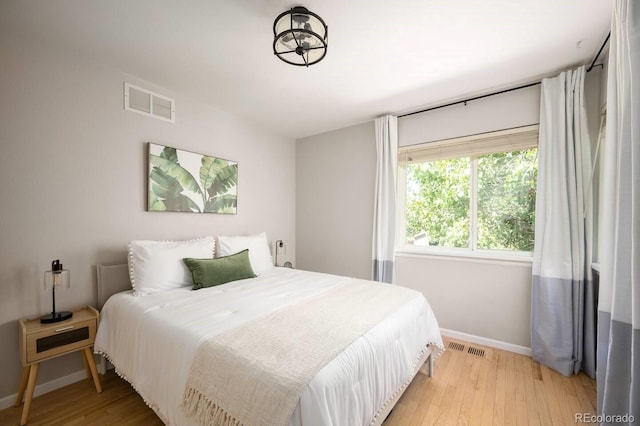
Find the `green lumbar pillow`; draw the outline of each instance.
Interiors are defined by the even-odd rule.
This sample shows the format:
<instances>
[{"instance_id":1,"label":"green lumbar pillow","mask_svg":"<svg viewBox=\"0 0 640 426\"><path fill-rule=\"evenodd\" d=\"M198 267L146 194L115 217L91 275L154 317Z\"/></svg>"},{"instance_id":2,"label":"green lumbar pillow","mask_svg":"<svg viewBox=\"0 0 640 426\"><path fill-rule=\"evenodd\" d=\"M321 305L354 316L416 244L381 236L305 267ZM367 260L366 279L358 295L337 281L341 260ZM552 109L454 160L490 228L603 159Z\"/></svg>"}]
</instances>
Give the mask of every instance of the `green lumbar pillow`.
<instances>
[{"instance_id":1,"label":"green lumbar pillow","mask_svg":"<svg viewBox=\"0 0 640 426\"><path fill-rule=\"evenodd\" d=\"M237 280L252 278L256 277L251 266L248 253L248 248L238 253L224 257L208 259L183 258L183 262L191 272L193 280L193 290L214 286Z\"/></svg>"}]
</instances>

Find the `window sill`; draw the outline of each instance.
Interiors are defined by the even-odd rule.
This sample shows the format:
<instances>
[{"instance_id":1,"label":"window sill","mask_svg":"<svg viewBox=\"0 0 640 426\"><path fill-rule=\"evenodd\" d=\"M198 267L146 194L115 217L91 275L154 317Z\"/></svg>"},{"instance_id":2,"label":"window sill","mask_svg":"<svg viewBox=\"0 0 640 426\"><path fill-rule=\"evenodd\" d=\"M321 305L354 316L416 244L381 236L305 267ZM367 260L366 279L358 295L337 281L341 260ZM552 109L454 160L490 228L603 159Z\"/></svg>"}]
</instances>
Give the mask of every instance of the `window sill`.
<instances>
[{"instance_id":1,"label":"window sill","mask_svg":"<svg viewBox=\"0 0 640 426\"><path fill-rule=\"evenodd\" d=\"M497 252L478 251L447 249L433 249L417 248L406 246L395 250L395 256L400 257L413 257L440 258L444 257L461 259L471 261L475 261L493 263L519 263L531 266L533 259L532 253L519 253Z\"/></svg>"}]
</instances>

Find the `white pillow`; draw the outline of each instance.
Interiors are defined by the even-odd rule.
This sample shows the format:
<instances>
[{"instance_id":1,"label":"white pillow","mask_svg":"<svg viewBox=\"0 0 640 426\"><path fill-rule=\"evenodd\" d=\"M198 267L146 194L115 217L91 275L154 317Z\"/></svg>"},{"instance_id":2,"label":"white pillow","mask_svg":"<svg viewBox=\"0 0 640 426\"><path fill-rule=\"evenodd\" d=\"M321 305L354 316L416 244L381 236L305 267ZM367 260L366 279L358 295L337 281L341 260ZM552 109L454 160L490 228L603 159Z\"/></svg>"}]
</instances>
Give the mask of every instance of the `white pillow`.
<instances>
[{"instance_id":1,"label":"white pillow","mask_svg":"<svg viewBox=\"0 0 640 426\"><path fill-rule=\"evenodd\" d=\"M215 241L211 235L201 238L183 241L165 241L135 240L130 242L128 260L129 272L134 294L138 296L150 294L155 292L173 289L185 286L193 285L192 276L182 259L187 258L212 258L214 253Z\"/></svg>"},{"instance_id":2,"label":"white pillow","mask_svg":"<svg viewBox=\"0 0 640 426\"><path fill-rule=\"evenodd\" d=\"M217 256L220 257L232 255L247 249L249 250L249 259L254 273L258 275L273 268L274 266L265 232L256 235L238 236L218 236L218 249Z\"/></svg>"}]
</instances>

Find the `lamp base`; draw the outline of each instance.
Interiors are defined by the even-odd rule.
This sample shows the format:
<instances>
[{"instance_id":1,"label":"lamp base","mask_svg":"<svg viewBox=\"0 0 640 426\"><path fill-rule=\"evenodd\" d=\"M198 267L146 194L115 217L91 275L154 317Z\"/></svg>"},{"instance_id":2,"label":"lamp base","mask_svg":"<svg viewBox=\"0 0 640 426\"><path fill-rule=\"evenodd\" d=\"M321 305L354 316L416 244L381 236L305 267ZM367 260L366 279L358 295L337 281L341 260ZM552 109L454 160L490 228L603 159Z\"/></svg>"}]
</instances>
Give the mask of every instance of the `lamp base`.
<instances>
[{"instance_id":1,"label":"lamp base","mask_svg":"<svg viewBox=\"0 0 640 426\"><path fill-rule=\"evenodd\" d=\"M72 317L73 313L68 311L65 311L61 312L57 312L46 315L40 318L40 322L43 323L53 323L61 321L68 319Z\"/></svg>"}]
</instances>

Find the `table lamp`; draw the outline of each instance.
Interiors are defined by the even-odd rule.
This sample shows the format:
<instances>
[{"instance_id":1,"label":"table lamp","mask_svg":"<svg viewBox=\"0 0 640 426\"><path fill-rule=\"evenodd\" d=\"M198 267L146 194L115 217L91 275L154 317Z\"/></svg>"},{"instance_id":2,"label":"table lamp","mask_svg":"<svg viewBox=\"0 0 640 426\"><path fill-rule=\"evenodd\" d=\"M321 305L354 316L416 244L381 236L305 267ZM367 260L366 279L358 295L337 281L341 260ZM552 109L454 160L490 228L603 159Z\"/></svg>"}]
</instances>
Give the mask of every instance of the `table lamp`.
<instances>
[{"instance_id":1,"label":"table lamp","mask_svg":"<svg viewBox=\"0 0 640 426\"><path fill-rule=\"evenodd\" d=\"M68 270L65 270L59 260L54 260L50 271L45 271L44 280L44 284L46 291L51 287L52 295L52 313L39 318L41 323L52 323L62 321L71 318L73 314L67 311L60 312L56 312L55 301L56 288L59 287L70 288L70 274Z\"/></svg>"}]
</instances>

